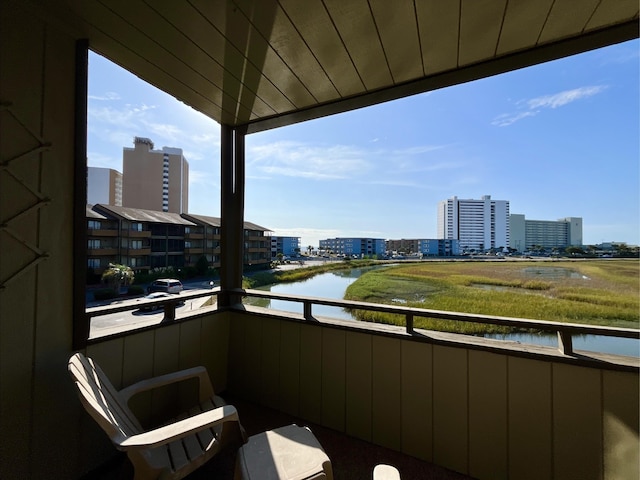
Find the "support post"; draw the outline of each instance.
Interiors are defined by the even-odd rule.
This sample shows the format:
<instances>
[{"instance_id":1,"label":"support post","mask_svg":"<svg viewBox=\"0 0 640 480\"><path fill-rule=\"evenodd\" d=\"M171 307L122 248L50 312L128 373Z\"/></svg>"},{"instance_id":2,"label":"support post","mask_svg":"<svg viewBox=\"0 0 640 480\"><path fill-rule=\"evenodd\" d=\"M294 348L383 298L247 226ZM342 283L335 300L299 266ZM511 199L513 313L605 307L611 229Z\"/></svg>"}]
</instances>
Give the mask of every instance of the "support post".
<instances>
[{"instance_id":1,"label":"support post","mask_svg":"<svg viewBox=\"0 0 640 480\"><path fill-rule=\"evenodd\" d=\"M218 298L220 307L232 306L240 301L240 296L231 294L230 290L242 288L243 259L244 247L244 209L245 165L245 130L231 127L227 125L221 125L221 256L220 279L221 291Z\"/></svg>"},{"instance_id":2,"label":"support post","mask_svg":"<svg viewBox=\"0 0 640 480\"><path fill-rule=\"evenodd\" d=\"M573 354L572 336L571 333L564 331L557 331L558 339L558 347L560 352L566 355L570 355Z\"/></svg>"}]
</instances>

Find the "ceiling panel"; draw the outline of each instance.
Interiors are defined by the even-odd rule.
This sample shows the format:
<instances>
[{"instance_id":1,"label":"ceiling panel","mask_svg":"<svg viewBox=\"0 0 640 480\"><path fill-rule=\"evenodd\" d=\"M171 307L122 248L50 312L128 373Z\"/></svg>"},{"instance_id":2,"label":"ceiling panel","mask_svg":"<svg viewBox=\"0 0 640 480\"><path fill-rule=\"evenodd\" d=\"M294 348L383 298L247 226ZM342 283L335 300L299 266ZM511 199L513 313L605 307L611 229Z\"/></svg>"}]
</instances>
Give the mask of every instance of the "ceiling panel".
<instances>
[{"instance_id":1,"label":"ceiling panel","mask_svg":"<svg viewBox=\"0 0 640 480\"><path fill-rule=\"evenodd\" d=\"M460 0L452 0L444 2L437 0L416 2L416 8L423 59L423 65L426 75L451 70L458 66L458 49L460 6Z\"/></svg>"},{"instance_id":2,"label":"ceiling panel","mask_svg":"<svg viewBox=\"0 0 640 480\"><path fill-rule=\"evenodd\" d=\"M346 111L496 74L638 37L638 0L238 0L2 0L17 3L77 38L87 38L91 48L138 76L221 123L236 126L246 125L248 133Z\"/></svg>"},{"instance_id":3,"label":"ceiling panel","mask_svg":"<svg viewBox=\"0 0 640 480\"><path fill-rule=\"evenodd\" d=\"M586 26L586 31L607 26L617 21L621 18L625 18L630 20L637 19L640 8L640 2L637 0L602 0L598 5L593 15Z\"/></svg>"},{"instance_id":4,"label":"ceiling panel","mask_svg":"<svg viewBox=\"0 0 640 480\"><path fill-rule=\"evenodd\" d=\"M393 81L396 84L422 77L424 72L422 66L422 56L420 48L414 4L413 0L395 0L391 2L384 0L370 0L370 5L376 24L388 64L390 68Z\"/></svg>"},{"instance_id":5,"label":"ceiling panel","mask_svg":"<svg viewBox=\"0 0 640 480\"><path fill-rule=\"evenodd\" d=\"M373 18L366 0L355 0L351 1L337 0L324 0L325 5L344 43L350 58L365 86L365 91L376 90L392 83L392 79Z\"/></svg>"},{"instance_id":6,"label":"ceiling panel","mask_svg":"<svg viewBox=\"0 0 640 480\"><path fill-rule=\"evenodd\" d=\"M523 1L511 1L508 3L498 46L496 54L500 55L520 50L532 45L536 45L554 0L540 0L535 3Z\"/></svg>"},{"instance_id":7,"label":"ceiling panel","mask_svg":"<svg viewBox=\"0 0 640 480\"><path fill-rule=\"evenodd\" d=\"M286 14L275 0L267 0L259 2L240 2L240 8L244 8L244 4L249 4L250 11L244 11L260 34L269 44L271 51L281 59L286 66L301 83L301 88L305 88L313 97L312 103L326 102L336 98L338 93L319 63Z\"/></svg>"},{"instance_id":8,"label":"ceiling panel","mask_svg":"<svg viewBox=\"0 0 640 480\"><path fill-rule=\"evenodd\" d=\"M577 35L583 32L587 23L592 16L600 0L581 0L577 2L574 0L556 0L549 14L548 20L542 33L540 39L540 43L545 43L553 41L554 39L565 38L573 35Z\"/></svg>"},{"instance_id":9,"label":"ceiling panel","mask_svg":"<svg viewBox=\"0 0 640 480\"><path fill-rule=\"evenodd\" d=\"M363 90L364 85L349 57L348 53L324 5L319 0L307 2L301 2L297 0L279 0L285 12L295 26L304 41L318 61L341 97L353 95Z\"/></svg>"},{"instance_id":10,"label":"ceiling panel","mask_svg":"<svg viewBox=\"0 0 640 480\"><path fill-rule=\"evenodd\" d=\"M187 2L147 2L148 6L164 18L172 27L162 36L162 43L169 51L175 45L183 45L178 51L183 59L189 59L196 70L206 77L219 82L216 87L239 99L239 104L252 113L251 119L258 118L275 114L278 111L261 98L263 94L270 99L276 96L278 103L287 102L288 108L292 106L281 93L266 81L267 92L260 92L256 87L260 82L261 72L251 64L236 50L233 55L226 54L225 48L230 48L222 34L209 21ZM174 41L175 36L182 37Z\"/></svg>"},{"instance_id":11,"label":"ceiling panel","mask_svg":"<svg viewBox=\"0 0 640 480\"><path fill-rule=\"evenodd\" d=\"M471 64L484 61L495 56L506 7L506 0L462 0L461 9L460 34L460 43L458 61L460 66Z\"/></svg>"},{"instance_id":12,"label":"ceiling panel","mask_svg":"<svg viewBox=\"0 0 640 480\"><path fill-rule=\"evenodd\" d=\"M290 99L287 93L282 90L270 78L271 72L275 70L274 76L286 79L287 75L291 76L290 82L298 81L279 59L277 64L270 63L265 69L265 53L269 47L268 43L255 30L245 15L229 2L224 1L194 0L190 2L220 36L215 36L206 40L207 49L215 49L215 54L221 64L240 62L242 66L241 78L243 85L242 96L251 98L254 94L271 108L279 112L292 110L296 108L295 100L302 104L313 101L307 91L303 93L304 97ZM196 37L192 36L196 42Z\"/></svg>"}]
</instances>

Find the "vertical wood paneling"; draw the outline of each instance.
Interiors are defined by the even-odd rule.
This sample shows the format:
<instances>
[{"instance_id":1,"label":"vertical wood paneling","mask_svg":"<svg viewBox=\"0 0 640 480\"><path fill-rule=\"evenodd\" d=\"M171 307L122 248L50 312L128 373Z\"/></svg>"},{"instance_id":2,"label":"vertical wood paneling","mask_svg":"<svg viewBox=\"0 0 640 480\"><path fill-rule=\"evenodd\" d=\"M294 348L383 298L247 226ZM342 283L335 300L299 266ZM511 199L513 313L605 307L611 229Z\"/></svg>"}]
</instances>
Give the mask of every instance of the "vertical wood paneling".
<instances>
[{"instance_id":1,"label":"vertical wood paneling","mask_svg":"<svg viewBox=\"0 0 640 480\"><path fill-rule=\"evenodd\" d=\"M124 338L120 338L88 346L86 351L86 355L94 360L100 367L116 389L120 390L123 386L122 376L124 353Z\"/></svg>"},{"instance_id":2,"label":"vertical wood paneling","mask_svg":"<svg viewBox=\"0 0 640 480\"><path fill-rule=\"evenodd\" d=\"M229 363L228 359L230 342L230 326L228 316L220 314L213 316L202 319L202 332L200 340L201 362L207 369L216 393L224 392L227 387L227 371Z\"/></svg>"},{"instance_id":3,"label":"vertical wood paneling","mask_svg":"<svg viewBox=\"0 0 640 480\"><path fill-rule=\"evenodd\" d=\"M602 432L602 396L601 371L597 370L560 364L553 364L553 419L554 477L559 479L570 478L578 478L582 480L603 479Z\"/></svg>"},{"instance_id":4,"label":"vertical wood paneling","mask_svg":"<svg viewBox=\"0 0 640 480\"><path fill-rule=\"evenodd\" d=\"M373 348L373 370L375 374L373 378L373 423L372 438L374 443L391 448L398 448L401 444L401 421L402 417L399 405L401 405L401 343L399 339L377 336L373 336L372 340Z\"/></svg>"},{"instance_id":5,"label":"vertical wood paneling","mask_svg":"<svg viewBox=\"0 0 640 480\"><path fill-rule=\"evenodd\" d=\"M122 372L122 387L127 386L144 379L153 377L154 365L154 351L153 332L142 332L124 338L123 364ZM139 394L133 397L129 404L140 420L144 424L152 418L151 412L154 405L154 392L148 391Z\"/></svg>"},{"instance_id":6,"label":"vertical wood paneling","mask_svg":"<svg viewBox=\"0 0 640 480\"><path fill-rule=\"evenodd\" d=\"M193 367L201 364L201 360L200 339L202 334L201 319L179 323L179 369L183 369Z\"/></svg>"},{"instance_id":7,"label":"vertical wood paneling","mask_svg":"<svg viewBox=\"0 0 640 480\"><path fill-rule=\"evenodd\" d=\"M474 478L495 480L508 478L507 423L507 356L478 351L469 351L469 474Z\"/></svg>"},{"instance_id":8,"label":"vertical wood paneling","mask_svg":"<svg viewBox=\"0 0 640 480\"><path fill-rule=\"evenodd\" d=\"M229 336L230 340L229 349L229 387L231 391L238 395L242 396L246 395L246 382L244 374L244 367L246 363L245 347L246 337L245 333L248 321L245 315L234 315L234 319L229 321L229 325L230 331Z\"/></svg>"},{"instance_id":9,"label":"vertical wood paneling","mask_svg":"<svg viewBox=\"0 0 640 480\"><path fill-rule=\"evenodd\" d=\"M640 478L640 443L639 439L640 415L640 392L637 374L622 372L603 371L603 431L604 451L604 476L605 480L622 479L635 479Z\"/></svg>"},{"instance_id":10,"label":"vertical wood paneling","mask_svg":"<svg viewBox=\"0 0 640 480\"><path fill-rule=\"evenodd\" d=\"M447 468L463 473L468 471L468 391L467 350L434 345L433 361L434 365L433 382L433 406L434 462Z\"/></svg>"},{"instance_id":11,"label":"vertical wood paneling","mask_svg":"<svg viewBox=\"0 0 640 480\"><path fill-rule=\"evenodd\" d=\"M552 478L552 418L551 395L551 363L513 357L508 358L508 397L509 477L525 480L536 480L544 478Z\"/></svg>"},{"instance_id":12,"label":"vertical wood paneling","mask_svg":"<svg viewBox=\"0 0 640 480\"><path fill-rule=\"evenodd\" d=\"M408 454L427 461L433 461L433 446L432 442L433 426L433 391L432 384L433 380L432 361L433 347L428 344L406 341L402 341L401 400L402 424L402 451Z\"/></svg>"},{"instance_id":13,"label":"vertical wood paneling","mask_svg":"<svg viewBox=\"0 0 640 480\"><path fill-rule=\"evenodd\" d=\"M300 356L300 415L304 418L316 423L321 423L322 419L322 328L314 325L300 325L300 339L301 343Z\"/></svg>"},{"instance_id":14,"label":"vertical wood paneling","mask_svg":"<svg viewBox=\"0 0 640 480\"><path fill-rule=\"evenodd\" d=\"M42 104L41 137L52 145L50 151L40 155L40 170L35 170L25 177L37 179L34 185L42 195L57 200L40 209L33 217L39 221L33 242L44 252L50 252L48 259L38 264L34 272L27 274L37 280L35 343L35 378L33 398L34 423L46 431L57 431L62 433L55 443L44 434L33 438L32 449L38 453L39 461L34 463L33 476L45 478L53 468L61 476L72 475L76 463L66 448L69 432L67 424L74 415L74 408L65 395L57 395L63 382L69 382L66 367L68 356L63 353L69 344L69 337L73 330L73 314L61 315L60 312L72 312L72 295L52 294L51 279L55 277L56 288L63 292L73 292L73 224L70 213L73 209L73 197L69 194L73 189L73 163L67 160L74 155L73 130L60 127L73 125L75 116L74 105L75 64L75 41L52 28L47 28L45 35L43 91ZM37 200L32 198L30 205Z\"/></svg>"},{"instance_id":15,"label":"vertical wood paneling","mask_svg":"<svg viewBox=\"0 0 640 480\"><path fill-rule=\"evenodd\" d=\"M154 337L148 341L154 345L154 353L153 376L156 376L176 371L180 368L180 337L178 324L172 326L154 331ZM163 391L157 391L152 393L152 409L150 418L161 419L171 413L172 409L172 394L177 395L177 390L175 386L170 386Z\"/></svg>"},{"instance_id":16,"label":"vertical wood paneling","mask_svg":"<svg viewBox=\"0 0 640 480\"><path fill-rule=\"evenodd\" d=\"M33 394L38 387L33 382L38 373L33 369L36 353L34 349L37 317L43 310L37 310L36 271L33 269L7 285L0 293L0 432L0 458L13 461L0 461L0 478L27 478L34 467L29 461L30 455L32 425L39 420L38 412L32 417ZM12 7L5 2L0 3L0 100L13 103L11 110L33 131L40 133L43 98L41 94L44 63L45 29L42 23L19 12L6 12ZM37 144L11 116L8 111L0 111L0 160L3 161L28 150ZM0 223L4 223L14 215L34 202L34 197L6 173L0 170ZM0 280L5 281L33 258L33 254L5 232L0 231ZM31 187L40 161L38 154L12 162L10 168L28 181ZM9 225L32 243L37 241L38 215L34 212ZM30 35L23 35L28 24ZM29 52L27 56L17 45ZM64 322L61 316L56 323ZM49 293L59 293L55 288Z\"/></svg>"},{"instance_id":17,"label":"vertical wood paneling","mask_svg":"<svg viewBox=\"0 0 640 480\"><path fill-rule=\"evenodd\" d=\"M179 370L201 365L201 353L200 348L202 331L201 327L202 319L198 319L192 321L180 323L180 333L179 337L180 345L180 353ZM199 400L199 386L197 381L189 381L187 382L182 382L178 385L179 405L179 410L183 411L197 404Z\"/></svg>"},{"instance_id":18,"label":"vertical wood paneling","mask_svg":"<svg viewBox=\"0 0 640 480\"><path fill-rule=\"evenodd\" d=\"M294 416L299 416L300 378L300 363L301 357L300 353L301 347L300 324L288 322L281 322L281 345L280 368L280 388L279 393L280 397L279 404L282 411Z\"/></svg>"},{"instance_id":19,"label":"vertical wood paneling","mask_svg":"<svg viewBox=\"0 0 640 480\"><path fill-rule=\"evenodd\" d=\"M346 433L360 439L371 441L372 435L372 339L370 335L352 332L348 332L346 336L346 396L345 400L346 406Z\"/></svg>"},{"instance_id":20,"label":"vertical wood paneling","mask_svg":"<svg viewBox=\"0 0 640 480\"><path fill-rule=\"evenodd\" d=\"M262 329L263 319L260 317L249 317L244 332L245 338L243 354L242 370L244 388L243 391L251 398L261 398L261 377L262 371L261 367L262 355Z\"/></svg>"},{"instance_id":21,"label":"vertical wood paneling","mask_svg":"<svg viewBox=\"0 0 640 480\"><path fill-rule=\"evenodd\" d=\"M281 345L280 326L281 322L275 319L266 318L262 320L262 332L261 359L258 368L261 372L260 379L260 397L265 405L271 408L278 409L280 382L280 353Z\"/></svg>"},{"instance_id":22,"label":"vertical wood paneling","mask_svg":"<svg viewBox=\"0 0 640 480\"><path fill-rule=\"evenodd\" d=\"M323 328L322 333L322 424L339 431L344 431L345 427L345 391L346 387L345 362L346 355L345 348L346 343L344 331L327 328Z\"/></svg>"},{"instance_id":23,"label":"vertical wood paneling","mask_svg":"<svg viewBox=\"0 0 640 480\"><path fill-rule=\"evenodd\" d=\"M153 374L156 376L175 371L179 369L180 350L179 335L179 328L177 324L170 327L160 329L153 331L154 337L148 341L154 345L154 367Z\"/></svg>"}]
</instances>

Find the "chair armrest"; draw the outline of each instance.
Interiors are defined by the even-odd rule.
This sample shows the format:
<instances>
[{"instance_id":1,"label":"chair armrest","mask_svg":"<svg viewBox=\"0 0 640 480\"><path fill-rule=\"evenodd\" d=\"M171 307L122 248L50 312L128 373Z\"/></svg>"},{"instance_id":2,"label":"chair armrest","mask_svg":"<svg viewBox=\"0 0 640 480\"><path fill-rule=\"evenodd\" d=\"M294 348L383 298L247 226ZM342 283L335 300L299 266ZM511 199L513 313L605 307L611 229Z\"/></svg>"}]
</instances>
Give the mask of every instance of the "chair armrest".
<instances>
[{"instance_id":1,"label":"chair armrest","mask_svg":"<svg viewBox=\"0 0 640 480\"><path fill-rule=\"evenodd\" d=\"M182 420L177 421L168 425L127 437L115 438L113 440L117 448L121 450L136 449L144 449L157 447L225 422L234 421L239 423L239 419L237 411L232 405L226 405L215 409L204 412Z\"/></svg>"},{"instance_id":2,"label":"chair armrest","mask_svg":"<svg viewBox=\"0 0 640 480\"><path fill-rule=\"evenodd\" d=\"M207 399L214 397L214 390L207 372L206 368L201 366L197 366L191 368L166 374L151 378L142 380L122 389L118 392L124 402L127 404L131 397L139 393L193 378L199 378L199 398L201 402Z\"/></svg>"},{"instance_id":3,"label":"chair armrest","mask_svg":"<svg viewBox=\"0 0 640 480\"><path fill-rule=\"evenodd\" d=\"M400 475L398 470L394 467L390 465L383 464L379 464L375 466L373 473L373 480L400 480Z\"/></svg>"}]
</instances>

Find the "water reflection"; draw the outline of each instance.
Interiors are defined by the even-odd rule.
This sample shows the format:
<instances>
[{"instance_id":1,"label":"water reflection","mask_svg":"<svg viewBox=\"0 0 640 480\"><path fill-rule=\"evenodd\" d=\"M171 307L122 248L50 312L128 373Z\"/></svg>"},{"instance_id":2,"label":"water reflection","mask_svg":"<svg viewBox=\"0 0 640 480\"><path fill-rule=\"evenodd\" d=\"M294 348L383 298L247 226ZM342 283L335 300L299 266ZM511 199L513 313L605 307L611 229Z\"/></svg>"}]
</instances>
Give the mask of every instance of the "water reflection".
<instances>
[{"instance_id":1,"label":"water reflection","mask_svg":"<svg viewBox=\"0 0 640 480\"><path fill-rule=\"evenodd\" d=\"M568 278L583 279L587 280L590 278L570 269L562 267L546 267L528 267L523 269L523 273L527 276L532 277L553 280L559 280Z\"/></svg>"},{"instance_id":2,"label":"water reflection","mask_svg":"<svg viewBox=\"0 0 640 480\"><path fill-rule=\"evenodd\" d=\"M264 286L257 289L277 293L342 300L348 286L365 272L381 267L368 267L321 274L299 282ZM575 350L582 350L640 357L640 341L636 339L609 337L589 335L573 336L573 345ZM556 334L511 334L503 335L485 335L485 338L492 338L519 342L525 344L533 344L557 347L558 343ZM249 298L244 301L251 304L282 311L303 314L303 303L280 300ZM342 308L320 305L312 305L313 316L325 316L339 319L354 320L353 316ZM571 278L571 270L562 268L554 268L556 275L564 275L559 278ZM532 268L531 271L540 269Z\"/></svg>"}]
</instances>

